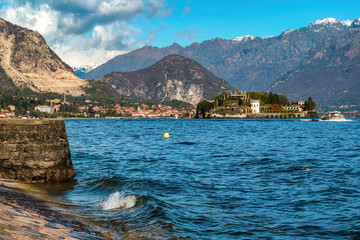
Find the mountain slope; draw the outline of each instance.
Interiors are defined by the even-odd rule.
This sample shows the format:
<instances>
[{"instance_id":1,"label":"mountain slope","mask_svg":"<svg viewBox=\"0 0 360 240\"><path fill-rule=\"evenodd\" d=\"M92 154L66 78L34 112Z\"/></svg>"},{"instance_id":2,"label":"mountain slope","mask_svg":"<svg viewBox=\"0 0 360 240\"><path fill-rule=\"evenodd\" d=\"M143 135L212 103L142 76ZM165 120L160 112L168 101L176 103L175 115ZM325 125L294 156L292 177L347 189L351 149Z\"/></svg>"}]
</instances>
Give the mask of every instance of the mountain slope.
<instances>
[{"instance_id":1,"label":"mountain slope","mask_svg":"<svg viewBox=\"0 0 360 240\"><path fill-rule=\"evenodd\" d=\"M126 72L133 71L145 68L150 66L154 64L161 59L166 56L174 54L178 54L182 55L182 47L175 43L171 47L160 48L156 47L146 46L140 49L135 50L129 53L124 55L120 55L110 60L106 63L99 66L88 73L82 75L81 78L91 80L107 74L113 72Z\"/></svg>"},{"instance_id":2,"label":"mountain slope","mask_svg":"<svg viewBox=\"0 0 360 240\"><path fill-rule=\"evenodd\" d=\"M111 73L97 79L94 81L103 81L110 84L121 94L128 96L144 99L149 99L161 101L166 101L175 99L195 105L200 101L204 99L212 99L220 93L228 91L234 91L236 90L224 80L216 77L204 68L198 63L193 60L177 55L169 55L150 67L136 71L123 73L119 72Z\"/></svg>"},{"instance_id":3,"label":"mountain slope","mask_svg":"<svg viewBox=\"0 0 360 240\"><path fill-rule=\"evenodd\" d=\"M0 18L0 63L1 67L4 71L2 79L11 79L17 88L29 88L34 91L39 92L48 92L65 93L73 95L79 95L84 93L82 87L87 86L88 82L77 77L69 66L60 59L47 45L42 36L38 33L12 24Z\"/></svg>"},{"instance_id":4,"label":"mountain slope","mask_svg":"<svg viewBox=\"0 0 360 240\"><path fill-rule=\"evenodd\" d=\"M360 29L357 37L352 40L352 42L339 49L335 50L330 48L316 54L316 57L301 68L290 72L284 76L271 87L269 91L285 94L292 99L304 99L311 95L317 103L324 105L343 105L360 104Z\"/></svg>"},{"instance_id":5,"label":"mountain slope","mask_svg":"<svg viewBox=\"0 0 360 240\"><path fill-rule=\"evenodd\" d=\"M170 54L178 54L195 60L214 74L225 79L232 85L240 88L244 90L251 90L262 91L276 80L282 75L287 73L304 65L318 53L328 48L339 49L352 41L354 29L357 27L356 21L350 26L344 24L335 19L329 18L321 20L315 22L297 30L287 30L278 36L269 38L262 39L258 37L248 36L236 38L232 40L226 40L218 38L200 43L195 43L184 48L177 44L164 48L160 48L147 46L129 53L118 56L88 73L83 75L82 78L87 79L92 79L114 71L132 71L147 67L164 57Z\"/></svg>"}]
</instances>

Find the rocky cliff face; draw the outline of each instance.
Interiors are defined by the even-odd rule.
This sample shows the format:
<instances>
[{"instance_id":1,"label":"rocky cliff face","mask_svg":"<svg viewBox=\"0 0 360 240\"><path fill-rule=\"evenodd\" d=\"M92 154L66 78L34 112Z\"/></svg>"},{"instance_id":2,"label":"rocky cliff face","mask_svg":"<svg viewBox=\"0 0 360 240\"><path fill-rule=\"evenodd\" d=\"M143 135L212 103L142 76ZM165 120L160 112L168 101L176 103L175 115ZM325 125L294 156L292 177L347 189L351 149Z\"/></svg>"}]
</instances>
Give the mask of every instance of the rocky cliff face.
<instances>
[{"instance_id":1,"label":"rocky cliff face","mask_svg":"<svg viewBox=\"0 0 360 240\"><path fill-rule=\"evenodd\" d=\"M29 120L13 119L2 119L0 122L0 178L9 179L13 179L31 182L59 182L70 179L75 175L70 156L70 153L64 121L62 120L45 120L33 119Z\"/></svg>"},{"instance_id":2,"label":"rocky cliff face","mask_svg":"<svg viewBox=\"0 0 360 240\"><path fill-rule=\"evenodd\" d=\"M175 99L195 105L200 101L204 99L211 99L223 92L234 91L236 90L224 80L216 77L196 62L178 55L170 55L150 67L136 71L123 73L119 72L111 73L97 79L95 81L103 81L110 84L121 94L128 96L144 99L151 99L161 101L166 101Z\"/></svg>"},{"instance_id":3,"label":"rocky cliff face","mask_svg":"<svg viewBox=\"0 0 360 240\"><path fill-rule=\"evenodd\" d=\"M79 95L83 93L82 87L87 86L88 82L78 78L70 67L61 60L47 45L42 36L38 33L12 24L0 18L0 66L4 71L5 75L12 80L17 87L22 88L29 88L37 92L50 92L65 93L73 95Z\"/></svg>"},{"instance_id":4,"label":"rocky cliff face","mask_svg":"<svg viewBox=\"0 0 360 240\"><path fill-rule=\"evenodd\" d=\"M227 80L233 86L246 90L263 91L281 76L308 63L313 58L326 49L338 49L351 42L354 37L354 30L360 26L359 19L355 20L351 26L346 25L335 19L327 18L308 25L297 30L287 30L278 36L263 39L258 37L248 36L227 40L217 38L200 43L195 43L184 48L177 44L164 48L160 48L147 46L127 54L120 55L90 72L82 76L85 79L93 79L115 71L133 71L138 69L147 67L164 57L170 54L178 54L193 59L216 75Z\"/></svg>"}]
</instances>

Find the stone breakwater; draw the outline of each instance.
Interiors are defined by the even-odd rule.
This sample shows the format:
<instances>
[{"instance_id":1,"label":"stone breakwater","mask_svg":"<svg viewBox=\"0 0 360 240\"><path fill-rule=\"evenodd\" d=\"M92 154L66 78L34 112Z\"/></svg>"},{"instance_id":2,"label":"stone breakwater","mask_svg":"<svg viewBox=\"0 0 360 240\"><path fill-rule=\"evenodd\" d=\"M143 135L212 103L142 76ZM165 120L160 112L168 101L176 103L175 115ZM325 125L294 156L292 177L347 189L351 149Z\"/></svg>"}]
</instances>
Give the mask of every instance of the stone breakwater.
<instances>
[{"instance_id":1,"label":"stone breakwater","mask_svg":"<svg viewBox=\"0 0 360 240\"><path fill-rule=\"evenodd\" d=\"M67 180L71 178L75 175L73 165L71 160L69 147L64 120L25 119L0 119L0 178L7 179L12 179L30 182L59 182Z\"/></svg>"}]
</instances>

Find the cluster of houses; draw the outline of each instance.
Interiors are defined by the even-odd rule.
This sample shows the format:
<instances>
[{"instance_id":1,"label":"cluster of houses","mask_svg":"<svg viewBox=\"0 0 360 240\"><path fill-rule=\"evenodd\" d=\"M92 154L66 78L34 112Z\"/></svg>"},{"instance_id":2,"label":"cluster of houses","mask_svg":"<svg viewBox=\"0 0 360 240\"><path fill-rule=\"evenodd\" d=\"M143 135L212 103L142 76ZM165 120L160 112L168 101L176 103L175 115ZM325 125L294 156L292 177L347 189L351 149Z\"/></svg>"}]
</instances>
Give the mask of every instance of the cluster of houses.
<instances>
[{"instance_id":1,"label":"cluster of houses","mask_svg":"<svg viewBox=\"0 0 360 240\"><path fill-rule=\"evenodd\" d=\"M94 104L89 100L85 100L85 105L80 106L76 106L75 111L71 112L72 115L79 117L93 117L97 118L104 117L136 117L143 118L180 117L180 116L193 117L197 114L195 108L189 109L185 109L179 110L170 106L159 104L150 106L143 104L135 103L133 107L120 106L120 104L115 104L115 106L107 106L105 107ZM211 113L216 115L231 111L234 114L238 114L249 117L252 115L271 114L276 112L271 104L262 105L260 100L250 99L247 94L242 92L236 93L232 93L223 99L216 98L212 101L215 107ZM37 111L49 114L55 113L60 111L62 105L69 105L71 104L66 102L66 96L64 96L64 100L56 99L46 101L48 105L39 105L35 107L35 111ZM289 106L281 106L281 110L290 113L303 113L305 101L298 101L297 104L293 104ZM0 117L5 118L15 117L15 106L10 105L5 109L1 109ZM297 117L302 117L302 115L297 115ZM74 109L75 105L71 107Z\"/></svg>"},{"instance_id":2,"label":"cluster of houses","mask_svg":"<svg viewBox=\"0 0 360 240\"><path fill-rule=\"evenodd\" d=\"M16 107L13 105L9 105L8 104L7 109L0 109L0 118L10 118L15 117L15 113Z\"/></svg>"},{"instance_id":3,"label":"cluster of houses","mask_svg":"<svg viewBox=\"0 0 360 240\"><path fill-rule=\"evenodd\" d=\"M184 108L180 110L170 106L162 104L148 105L139 103L135 103L131 106L128 107L117 104L110 106L100 106L97 102L93 102L90 100L85 100L85 104L80 106L70 103L66 101L66 96L64 95L64 100L58 99L46 100L46 105L38 105L34 107L34 110L39 112L48 114L59 113L78 117L93 117L97 118L104 117L127 117L150 118L172 117L176 118L181 117L192 117L196 115L196 110L193 108ZM14 105L10 105L0 111L0 118L14 118L16 117L29 118L33 117L31 111L27 111L26 116L16 116L15 112L16 108Z\"/></svg>"},{"instance_id":4,"label":"cluster of houses","mask_svg":"<svg viewBox=\"0 0 360 240\"><path fill-rule=\"evenodd\" d=\"M111 107L105 107L97 105L92 104L90 100L86 100L86 105L78 106L77 109L77 113L73 114L79 117L89 117L92 113L95 118L99 118L105 116L110 116L133 117L153 118L166 117L178 117L188 113L190 116L195 114L195 109L186 109L178 110L170 106L159 104L154 105L150 106L143 104L134 104L138 107L124 107L119 104L115 104L115 106ZM55 112L59 112L61 104L67 104L65 97L63 102L59 99L55 99L51 100L49 105L39 105L35 107L35 110L46 113L51 114Z\"/></svg>"},{"instance_id":5,"label":"cluster of houses","mask_svg":"<svg viewBox=\"0 0 360 240\"><path fill-rule=\"evenodd\" d=\"M51 103L49 104L51 105L39 105L35 107L35 111L38 111L50 114L55 112L59 112L61 104L66 104L66 96L64 96L64 102L63 102L59 99L48 100L47 102Z\"/></svg>"},{"instance_id":6,"label":"cluster of houses","mask_svg":"<svg viewBox=\"0 0 360 240\"><path fill-rule=\"evenodd\" d=\"M143 104L139 105L136 107L123 107L116 103L114 107L91 106L86 106L86 105L78 107L79 114L83 114L86 118L89 113L89 108L91 108L91 111L95 113L94 117L101 117L101 114L105 114L105 115L109 113L109 111L113 112L113 116L133 117L146 118L174 117L178 117L187 113L195 115L195 109L191 109L190 111L185 109L179 110L170 106L159 104L150 106Z\"/></svg>"}]
</instances>

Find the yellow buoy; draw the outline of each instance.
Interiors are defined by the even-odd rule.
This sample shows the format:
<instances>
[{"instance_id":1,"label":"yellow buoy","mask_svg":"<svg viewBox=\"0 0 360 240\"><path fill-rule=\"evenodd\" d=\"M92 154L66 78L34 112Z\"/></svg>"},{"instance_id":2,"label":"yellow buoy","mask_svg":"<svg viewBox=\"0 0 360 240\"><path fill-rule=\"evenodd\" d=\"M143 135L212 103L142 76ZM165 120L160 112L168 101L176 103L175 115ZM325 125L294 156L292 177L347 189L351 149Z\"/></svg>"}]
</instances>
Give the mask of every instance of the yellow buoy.
<instances>
[{"instance_id":1,"label":"yellow buoy","mask_svg":"<svg viewBox=\"0 0 360 240\"><path fill-rule=\"evenodd\" d=\"M165 139L168 139L170 137L169 134L170 133L165 133L164 136Z\"/></svg>"}]
</instances>

